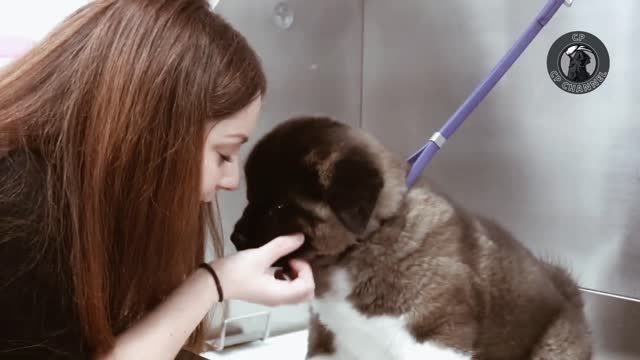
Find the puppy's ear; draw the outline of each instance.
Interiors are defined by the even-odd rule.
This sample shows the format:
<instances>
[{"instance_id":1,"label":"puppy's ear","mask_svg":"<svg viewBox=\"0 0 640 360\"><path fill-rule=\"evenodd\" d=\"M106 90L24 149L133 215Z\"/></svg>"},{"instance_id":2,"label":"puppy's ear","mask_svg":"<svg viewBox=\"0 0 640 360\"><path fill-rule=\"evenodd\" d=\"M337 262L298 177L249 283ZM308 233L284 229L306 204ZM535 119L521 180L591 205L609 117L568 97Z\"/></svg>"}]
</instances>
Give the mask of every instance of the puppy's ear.
<instances>
[{"instance_id":1,"label":"puppy's ear","mask_svg":"<svg viewBox=\"0 0 640 360\"><path fill-rule=\"evenodd\" d=\"M376 165L365 151L355 149L349 151L333 164L331 177L326 194L326 201L337 217L348 230L356 234L361 234L366 228L384 184L382 175Z\"/></svg>"}]
</instances>

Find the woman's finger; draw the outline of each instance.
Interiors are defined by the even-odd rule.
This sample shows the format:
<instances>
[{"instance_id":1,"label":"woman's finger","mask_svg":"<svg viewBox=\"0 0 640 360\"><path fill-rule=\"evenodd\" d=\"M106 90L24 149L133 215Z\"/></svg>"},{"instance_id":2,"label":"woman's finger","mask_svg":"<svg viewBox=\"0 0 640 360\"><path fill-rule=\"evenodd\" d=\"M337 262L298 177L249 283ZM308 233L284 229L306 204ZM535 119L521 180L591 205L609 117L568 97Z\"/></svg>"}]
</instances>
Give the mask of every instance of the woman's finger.
<instances>
[{"instance_id":1,"label":"woman's finger","mask_svg":"<svg viewBox=\"0 0 640 360\"><path fill-rule=\"evenodd\" d=\"M272 294L274 294L272 298L271 304L275 305L294 304L303 302L312 299L314 294L311 286L296 281L290 282L278 280L272 280L278 282L272 286Z\"/></svg>"},{"instance_id":2,"label":"woman's finger","mask_svg":"<svg viewBox=\"0 0 640 360\"><path fill-rule=\"evenodd\" d=\"M294 280L286 281L271 279L268 286L268 293L271 294L270 298L271 298L270 302L274 304L287 304L300 303L312 299L314 295L315 286L311 269L307 263L299 260L292 260L291 263L292 268L299 274Z\"/></svg>"},{"instance_id":3,"label":"woman's finger","mask_svg":"<svg viewBox=\"0 0 640 360\"><path fill-rule=\"evenodd\" d=\"M304 236L301 234L295 234L297 235L281 236L272 240L258 249L261 253L265 262L264 266L270 266L282 257L292 252L301 246L304 241Z\"/></svg>"},{"instance_id":4,"label":"woman's finger","mask_svg":"<svg viewBox=\"0 0 640 360\"><path fill-rule=\"evenodd\" d=\"M314 280L312 270L310 266L307 262L301 260L293 259L289 262L292 272L292 274L296 280L301 277L303 281L309 282L314 285Z\"/></svg>"},{"instance_id":5,"label":"woman's finger","mask_svg":"<svg viewBox=\"0 0 640 360\"><path fill-rule=\"evenodd\" d=\"M290 263L292 270L295 274L293 280L289 282L289 291L296 302L299 301L308 300L314 296L315 284L311 268L307 262L299 260L291 260Z\"/></svg>"}]
</instances>

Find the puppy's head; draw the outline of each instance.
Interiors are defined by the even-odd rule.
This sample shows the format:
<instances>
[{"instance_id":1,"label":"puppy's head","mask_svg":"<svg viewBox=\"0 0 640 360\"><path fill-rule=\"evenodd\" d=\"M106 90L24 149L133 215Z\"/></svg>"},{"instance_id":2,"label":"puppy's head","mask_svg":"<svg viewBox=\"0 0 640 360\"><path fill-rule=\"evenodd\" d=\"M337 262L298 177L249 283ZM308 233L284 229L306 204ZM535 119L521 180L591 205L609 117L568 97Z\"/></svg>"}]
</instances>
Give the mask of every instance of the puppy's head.
<instances>
[{"instance_id":1,"label":"puppy's head","mask_svg":"<svg viewBox=\"0 0 640 360\"><path fill-rule=\"evenodd\" d=\"M399 208L406 190L405 181L407 166L405 162L395 158L371 137L362 131L328 118L305 117L291 119L278 126L263 137L250 152L245 167L248 203L231 236L231 240L238 250L260 247L277 236L302 232L305 236L305 242L299 250L274 265L284 265L288 257L300 257L310 260L320 257L335 257L379 228L380 222L395 215Z\"/></svg>"}]
</instances>

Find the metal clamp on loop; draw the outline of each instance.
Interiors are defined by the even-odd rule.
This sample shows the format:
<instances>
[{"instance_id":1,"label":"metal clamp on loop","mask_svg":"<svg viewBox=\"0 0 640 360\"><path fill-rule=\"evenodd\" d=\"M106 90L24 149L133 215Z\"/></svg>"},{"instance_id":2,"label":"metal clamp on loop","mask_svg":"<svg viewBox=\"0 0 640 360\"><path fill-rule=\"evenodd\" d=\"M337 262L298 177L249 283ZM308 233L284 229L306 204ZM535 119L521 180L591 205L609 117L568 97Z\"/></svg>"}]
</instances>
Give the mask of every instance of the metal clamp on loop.
<instances>
[{"instance_id":1,"label":"metal clamp on loop","mask_svg":"<svg viewBox=\"0 0 640 360\"><path fill-rule=\"evenodd\" d=\"M568 7L571 7L573 3L574 0L564 0L564 5Z\"/></svg>"},{"instance_id":2,"label":"metal clamp on loop","mask_svg":"<svg viewBox=\"0 0 640 360\"><path fill-rule=\"evenodd\" d=\"M446 141L446 138L439 132L435 132L431 137L429 140L433 142L441 149Z\"/></svg>"}]
</instances>

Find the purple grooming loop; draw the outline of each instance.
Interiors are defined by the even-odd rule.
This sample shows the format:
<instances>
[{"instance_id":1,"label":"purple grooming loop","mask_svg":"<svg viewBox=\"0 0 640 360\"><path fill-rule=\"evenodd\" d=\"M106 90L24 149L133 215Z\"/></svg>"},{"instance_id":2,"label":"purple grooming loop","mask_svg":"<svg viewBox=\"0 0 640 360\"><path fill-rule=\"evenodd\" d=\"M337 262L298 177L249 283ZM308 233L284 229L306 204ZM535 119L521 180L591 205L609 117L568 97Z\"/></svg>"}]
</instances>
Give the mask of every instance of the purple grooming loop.
<instances>
[{"instance_id":1,"label":"purple grooming loop","mask_svg":"<svg viewBox=\"0 0 640 360\"><path fill-rule=\"evenodd\" d=\"M549 21L557 11L563 3L568 6L571 6L573 0L549 0L545 6L523 34L483 81L444 125L439 132L434 133L427 143L419 150L410 157L407 162L412 165L407 180L407 186L410 188L414 185L421 173L436 153L453 134L469 115L480 103L508 70L540 31Z\"/></svg>"}]
</instances>

